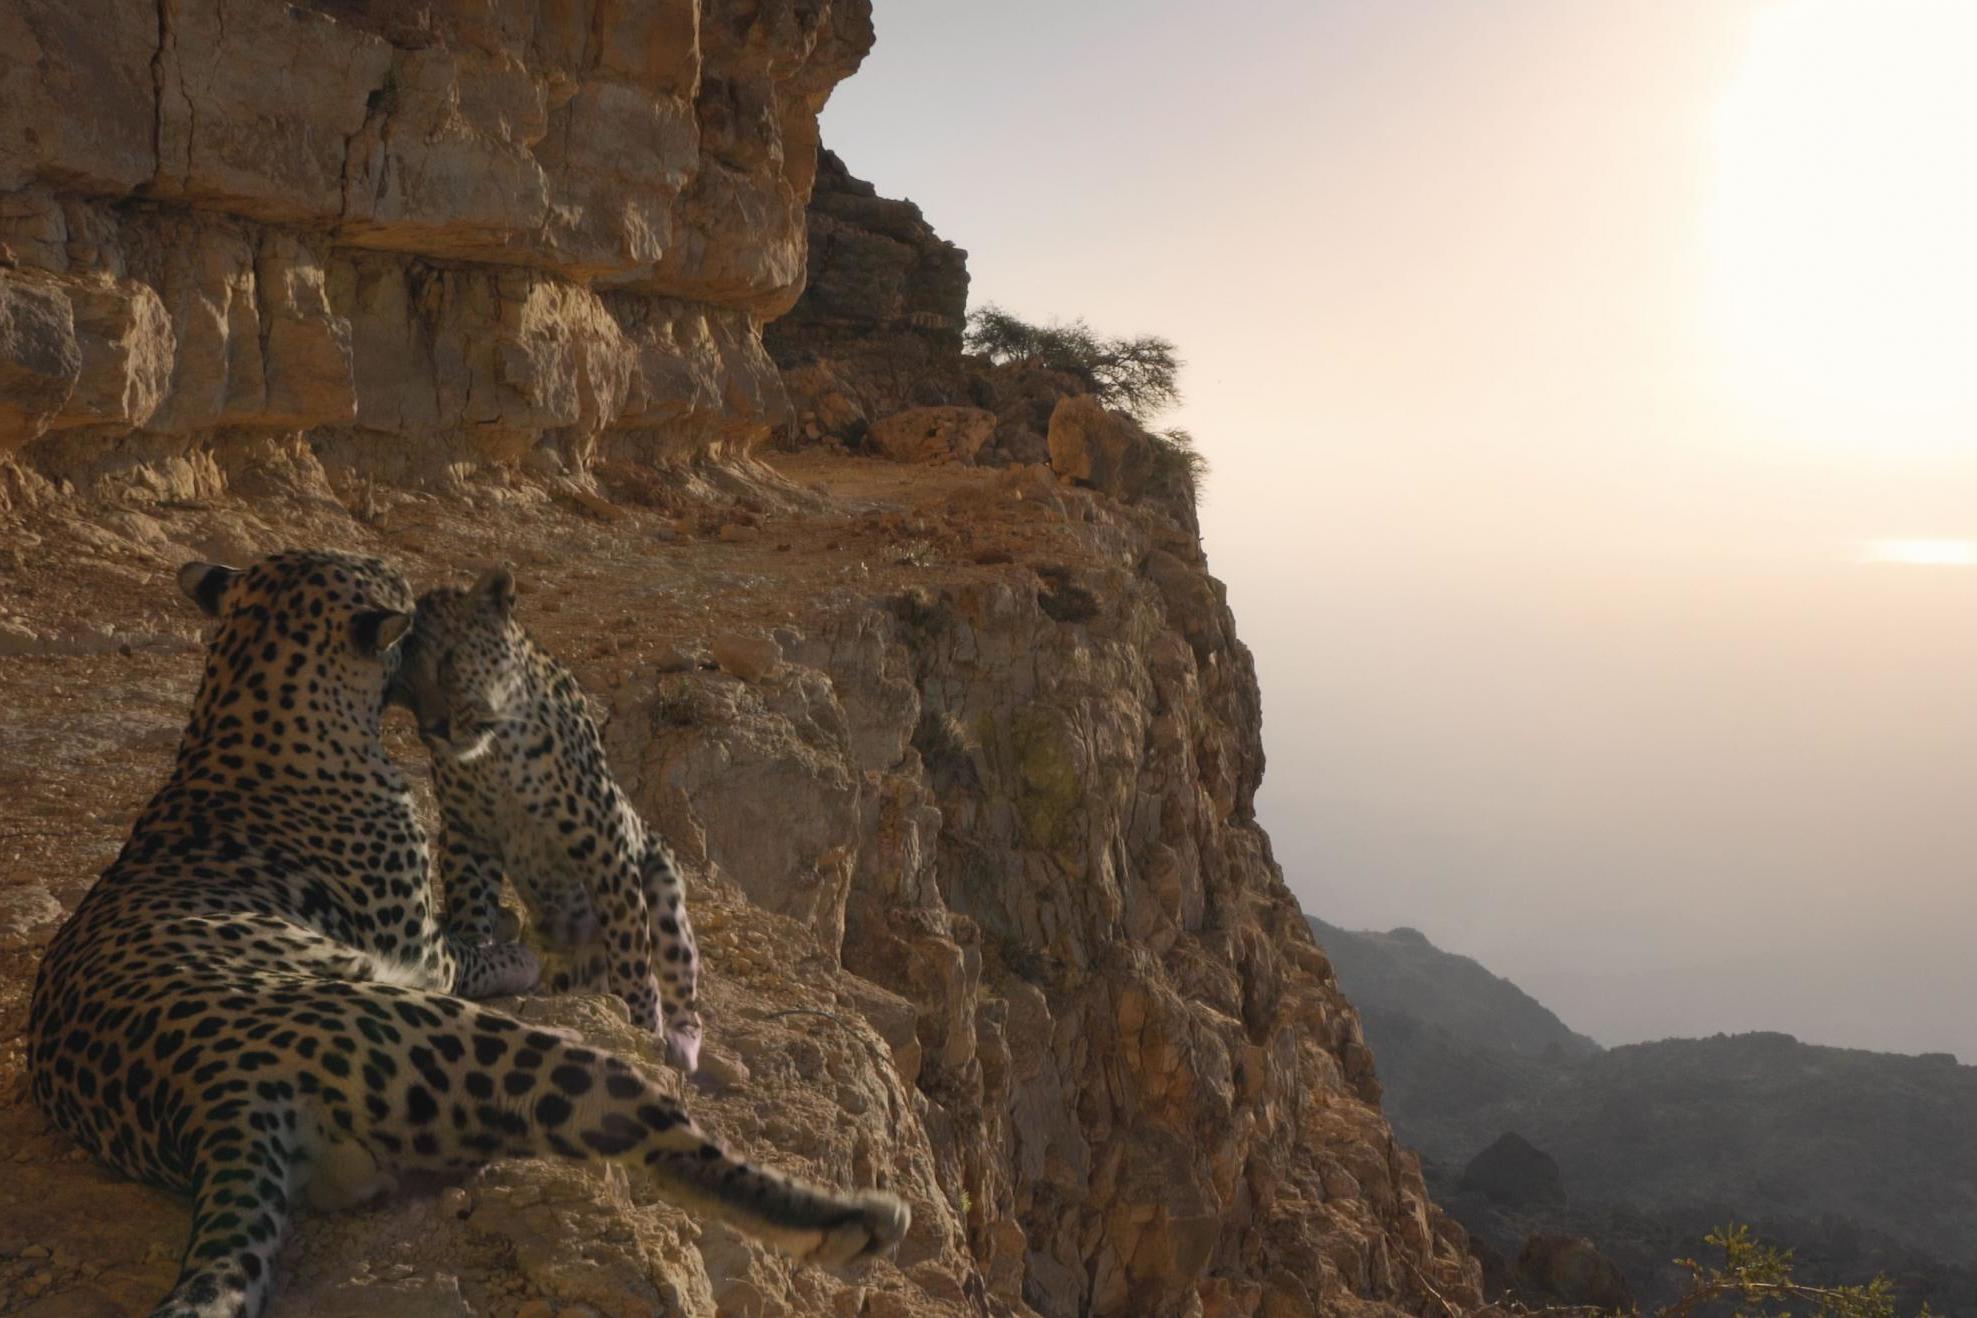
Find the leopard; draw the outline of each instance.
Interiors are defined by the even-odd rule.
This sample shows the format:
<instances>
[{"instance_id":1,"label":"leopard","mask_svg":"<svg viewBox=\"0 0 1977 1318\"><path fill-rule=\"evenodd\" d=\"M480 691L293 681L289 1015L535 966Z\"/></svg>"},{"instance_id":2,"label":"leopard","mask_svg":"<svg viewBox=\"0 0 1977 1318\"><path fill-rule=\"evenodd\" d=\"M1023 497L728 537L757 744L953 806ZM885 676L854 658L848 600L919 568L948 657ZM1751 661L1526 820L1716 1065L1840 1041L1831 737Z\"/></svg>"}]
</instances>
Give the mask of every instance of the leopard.
<instances>
[{"instance_id":1,"label":"leopard","mask_svg":"<svg viewBox=\"0 0 1977 1318\"><path fill-rule=\"evenodd\" d=\"M646 823L610 769L598 724L579 681L516 619L517 588L512 568L502 563L483 572L470 588L440 587L419 596L394 697L409 707L430 758L441 827L437 859L448 930L463 940L482 945L501 933L500 884L505 872L551 948L566 953L546 986L553 992L603 988L622 1000L634 1025L659 1036L667 1059L686 1074L696 1070L703 1031L697 997L701 964L679 867L670 848Z\"/></svg>"},{"instance_id":2,"label":"leopard","mask_svg":"<svg viewBox=\"0 0 1977 1318\"><path fill-rule=\"evenodd\" d=\"M242 568L191 562L178 573L179 587L213 620L200 681L170 776L139 815L120 851L57 930L36 973L26 1039L31 1096L55 1126L116 1171L191 1199L192 1222L177 1278L153 1318L238 1318L262 1314L277 1286L276 1253L300 1211L362 1205L410 1173L466 1174L500 1158L551 1158L632 1168L660 1194L804 1260L844 1269L892 1251L913 1221L907 1203L882 1189L835 1191L750 1163L707 1134L677 1098L633 1060L464 995L517 989L534 969L491 946L450 943L434 914L429 849L407 776L383 746L383 719L416 602L406 578L382 561L333 550L285 550Z\"/></svg>"}]
</instances>

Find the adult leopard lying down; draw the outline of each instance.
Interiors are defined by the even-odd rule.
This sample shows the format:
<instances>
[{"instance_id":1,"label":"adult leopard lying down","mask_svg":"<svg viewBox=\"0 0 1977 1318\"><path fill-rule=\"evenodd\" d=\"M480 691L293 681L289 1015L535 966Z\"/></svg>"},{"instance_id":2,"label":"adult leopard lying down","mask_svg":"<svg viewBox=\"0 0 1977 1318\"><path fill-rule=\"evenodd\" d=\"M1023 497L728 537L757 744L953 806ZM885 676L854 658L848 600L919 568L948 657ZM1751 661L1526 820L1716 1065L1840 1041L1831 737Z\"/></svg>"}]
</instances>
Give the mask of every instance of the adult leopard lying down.
<instances>
[{"instance_id":1,"label":"adult leopard lying down","mask_svg":"<svg viewBox=\"0 0 1977 1318\"><path fill-rule=\"evenodd\" d=\"M613 1161L645 1168L666 1195L802 1258L836 1265L891 1250L911 1221L904 1202L878 1191L841 1195L744 1163L708 1138L676 1102L622 1060L454 995L521 991L538 971L522 948L448 941L431 910L426 839L414 816L407 781L380 745L381 712L414 602L406 582L381 562L334 552L283 552L244 570L191 563L179 584L218 623L173 774L141 815L123 849L56 935L37 977L28 1030L34 1098L61 1128L121 1172L193 1197L194 1222L176 1286L155 1313L181 1318L260 1313L271 1287L274 1258L302 1195L319 1207L362 1200L400 1171L468 1169L503 1156Z\"/></svg>"}]
</instances>

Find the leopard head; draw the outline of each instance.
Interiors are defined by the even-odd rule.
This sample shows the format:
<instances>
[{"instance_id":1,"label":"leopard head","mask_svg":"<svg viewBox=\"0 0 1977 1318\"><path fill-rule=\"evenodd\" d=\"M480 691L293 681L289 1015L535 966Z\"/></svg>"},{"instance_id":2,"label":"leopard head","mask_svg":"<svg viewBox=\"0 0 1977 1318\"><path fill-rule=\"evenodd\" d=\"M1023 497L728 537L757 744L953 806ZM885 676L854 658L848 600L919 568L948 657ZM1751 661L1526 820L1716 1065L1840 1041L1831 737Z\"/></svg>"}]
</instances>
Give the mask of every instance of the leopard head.
<instances>
[{"instance_id":1,"label":"leopard head","mask_svg":"<svg viewBox=\"0 0 1977 1318\"><path fill-rule=\"evenodd\" d=\"M434 757L465 763L485 755L502 725L521 717L528 690L526 635L513 617L516 589L512 572L505 565L488 570L470 589L440 588L420 596L391 697L412 711L422 740Z\"/></svg>"}]
</instances>

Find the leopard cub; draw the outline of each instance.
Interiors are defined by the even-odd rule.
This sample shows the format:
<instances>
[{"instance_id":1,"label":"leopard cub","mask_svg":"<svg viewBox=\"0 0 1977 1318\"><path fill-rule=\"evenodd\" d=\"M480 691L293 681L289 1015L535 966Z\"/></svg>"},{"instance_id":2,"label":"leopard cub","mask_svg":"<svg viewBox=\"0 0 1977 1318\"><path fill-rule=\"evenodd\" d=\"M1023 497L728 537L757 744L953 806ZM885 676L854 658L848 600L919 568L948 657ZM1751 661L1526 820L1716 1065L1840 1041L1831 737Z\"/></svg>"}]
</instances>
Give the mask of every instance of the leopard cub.
<instances>
[{"instance_id":1,"label":"leopard cub","mask_svg":"<svg viewBox=\"0 0 1977 1318\"><path fill-rule=\"evenodd\" d=\"M393 698L411 709L431 758L441 824L438 866L449 933L472 945L496 941L500 877L506 873L548 942L570 952L569 969L544 979L551 989L601 988L622 999L639 1027L662 1035L669 1060L689 1073L696 1067L702 1032L696 999L699 959L677 867L668 848L646 825L609 770L598 728L576 679L514 620L515 581L506 566L489 570L469 589L441 588L419 596Z\"/></svg>"}]
</instances>

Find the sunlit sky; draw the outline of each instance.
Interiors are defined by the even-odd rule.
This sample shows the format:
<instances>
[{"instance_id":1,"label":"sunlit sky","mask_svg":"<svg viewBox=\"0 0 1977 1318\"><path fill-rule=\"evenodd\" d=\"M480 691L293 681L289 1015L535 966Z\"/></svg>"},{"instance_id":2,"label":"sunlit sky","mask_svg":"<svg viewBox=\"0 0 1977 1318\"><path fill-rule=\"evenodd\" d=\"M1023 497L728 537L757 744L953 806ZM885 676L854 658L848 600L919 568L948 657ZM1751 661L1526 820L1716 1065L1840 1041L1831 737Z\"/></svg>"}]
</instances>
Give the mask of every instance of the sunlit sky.
<instances>
[{"instance_id":1,"label":"sunlit sky","mask_svg":"<svg viewBox=\"0 0 1977 1318\"><path fill-rule=\"evenodd\" d=\"M1166 334L1188 359L1180 413L1213 464L1203 510L1205 540L1262 677L1269 767L1259 811L1305 908L1351 928L1408 925L1510 977L1602 1042L1769 1027L1820 1042L1977 1055L1977 203L1976 5L1875 0L1406 3L878 0L879 47L824 114L824 140L886 195L911 197L969 255L975 296L1033 318L1083 316L1102 330Z\"/></svg>"}]
</instances>

